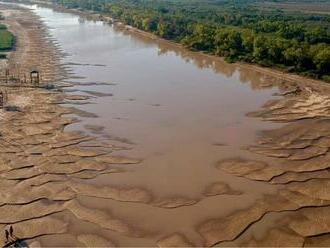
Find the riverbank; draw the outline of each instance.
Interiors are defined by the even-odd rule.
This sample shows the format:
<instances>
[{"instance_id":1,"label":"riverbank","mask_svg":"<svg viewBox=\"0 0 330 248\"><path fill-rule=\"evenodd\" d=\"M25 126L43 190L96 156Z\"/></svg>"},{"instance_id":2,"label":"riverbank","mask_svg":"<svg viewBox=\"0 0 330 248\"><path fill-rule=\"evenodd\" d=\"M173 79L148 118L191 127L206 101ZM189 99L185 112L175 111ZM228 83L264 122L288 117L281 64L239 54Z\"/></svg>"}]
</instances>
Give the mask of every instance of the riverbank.
<instances>
[{"instance_id":1,"label":"riverbank","mask_svg":"<svg viewBox=\"0 0 330 248\"><path fill-rule=\"evenodd\" d=\"M215 48L212 49L204 48L206 50L206 53L218 54L220 50L223 56L228 58L232 61L254 61L255 64L260 66L261 65L269 64L270 68L281 72L282 68L284 72L287 71L295 71L295 73L305 75L309 75L313 78L321 78L322 75L324 75L324 80L327 81L327 76L325 72L326 68L323 71L318 68L323 65L306 66L304 67L299 66L291 61L295 55L290 54L290 50L286 51L282 43L285 43L288 47L292 46L291 40L284 35L277 35L280 31L276 33L270 30L264 31L265 33L259 36L255 34L259 33L258 29L254 29L254 35L249 34L253 36L255 35L262 39L270 44L267 45L273 49L278 50L278 54L274 55L269 54L266 56L268 50L267 47L260 47L258 48L264 51L264 55L259 54L258 56L254 57L253 53L257 53L257 49L255 52L246 52L250 50L249 46L253 46L253 41L251 45L248 37L242 34L246 31L245 28L238 30L241 26L236 24L231 24L236 27L236 31L229 25L222 23L224 32L223 34L219 33L220 37L223 35L222 39L224 39L223 42L226 42L225 34L229 28L233 32L239 35L239 39L246 39L240 46L244 47L245 42L250 45L244 49L240 49L240 51L236 50L233 46L231 51L219 45L216 50ZM118 17L118 20L114 20L110 14L102 13L102 14L92 11L88 11L89 8L92 9L86 2L83 8L75 9L71 9L68 11L73 11L77 13L84 13L95 18L101 17L98 19L104 21L109 21L112 23L116 23L121 25L126 28L132 29L135 32L137 32L152 38L159 39L159 37L152 32L147 31L149 28L159 33L162 31L157 30L157 24L153 29L149 27L141 28L142 30L129 26L123 24L121 20L126 18ZM184 29L180 31L187 35L184 42L187 46L191 46L192 50L194 50L194 45L196 46L195 49L200 51L204 49L199 47L203 47L203 44L198 44L198 42L192 40L194 40L193 36L196 35L195 39L203 39L202 36L208 36L207 33L203 34L208 28L209 32L209 35L213 36L216 31L212 25L209 26L201 20L199 19L200 26L205 28L204 32L202 29L193 34L195 35L190 34L191 31L185 30L184 25L182 27L180 23L175 24L178 28ZM137 8L140 12L136 12L135 23L140 23L138 27L141 27L141 22L145 21L150 23L145 25L149 25L156 20L162 22L159 18L159 13L155 10L154 12L150 4L146 4L145 8L150 8L150 11L154 13L151 14L145 13L145 17L141 16L141 11L138 3ZM183 42L173 42L173 40L182 39L179 34L176 34L176 31L169 28L171 25L165 17L165 23L168 24L164 26L164 30L165 34L168 30L172 30L172 35L170 31L168 38L171 37L168 41L178 45ZM309 48L307 45L305 48L306 57L307 55L311 64L316 63L317 59L314 59L312 54L316 51L316 46L314 46L314 50L309 52ZM114 11L114 16L120 16L120 13L127 11L127 13L125 13L127 16L126 20L130 20L129 23L133 23L132 19L131 12L126 10L124 8L116 14L116 11ZM271 41L272 40L268 38L267 33L272 33L272 37L277 40L277 44L272 47ZM304 42L307 44L310 41L304 36L308 36L305 29L301 28L301 36L306 38ZM49 5L51 4L54 7L63 11L65 7L51 3L50 4L46 2L44 4ZM182 12L179 5L178 7L179 15L182 20L186 20L184 18L186 13ZM175 23L175 20L171 15L167 16L164 14L168 19ZM301 38L297 37L293 40L299 41L296 45L300 46L300 50L301 48L300 39ZM117 3L117 8L122 8L123 6L119 3L114 2L115 6ZM209 40L205 39L202 43L204 42L208 43L212 43L211 37ZM267 18L270 18L267 15L267 11L263 13L265 18L269 21ZM306 29L314 27L313 26L309 27L309 25L305 22ZM303 18L299 19L299 15L295 17L298 18L300 22L303 23ZM291 26L292 24L289 20L286 24ZM75 2L76 6L80 6L81 3ZM281 30L281 25L277 25L278 30ZM295 34L291 33L290 32L290 36L295 37ZM285 17L285 12L281 14L284 19ZM227 53L235 54L228 57ZM35 1L35 3L42 3L43 5L42 1ZM319 35L315 33L314 38L315 39ZM231 39L231 38L230 34L226 39ZM129 9L133 7L127 4ZM197 13L191 12L192 16ZM166 35L159 35L162 37L166 37ZM243 18L242 23L246 22ZM243 54L248 53L247 57ZM297 60L301 59L298 55ZM223 13L220 12L219 15L221 16ZM230 44L226 44L225 46L230 46ZM312 50L313 45L310 43ZM199 17L197 14L196 18L198 19ZM276 15L272 17L276 19ZM272 25L276 25L273 23L268 25ZM97 7L102 8L101 5ZM198 13L198 6L196 10ZM252 27L253 25L251 22L250 24ZM293 50L297 48L292 47ZM220 17L219 21L222 22ZM283 20L277 20L280 22ZM235 42L233 39L231 42ZM233 56L237 59L235 59L231 56ZM216 47L217 45L212 44ZM112 12L110 9L108 11ZM226 9L226 6L223 7ZM171 20L172 17L174 20ZM218 6L214 6L215 8ZM242 14L244 15L244 11ZM191 24L193 25L193 21ZM322 26L320 23L320 27ZM60 4L59 2L56 3ZM193 43L197 42L196 44ZM171 9L171 7L168 8ZM322 38L319 39L322 40ZM326 44L323 45L326 46ZM326 50L323 51L326 52ZM262 43L257 46L262 44Z\"/></svg>"},{"instance_id":2,"label":"riverbank","mask_svg":"<svg viewBox=\"0 0 330 248\"><path fill-rule=\"evenodd\" d=\"M176 42L170 40L164 39L156 35L146 31L144 31L134 27L126 25L119 21L113 19L113 18L96 13L82 10L74 9L68 9L61 5L36 0L34 1L22 1L24 2L28 2L33 4L37 4L41 6L45 6L53 9L59 11L73 13L82 17L97 21L102 21L108 24L113 24L124 31L133 33L137 35L140 35L151 40L161 41L173 47L173 48L186 49L183 45ZM328 84L328 82L319 79L315 79L293 73L286 72L278 68L272 67L263 67L259 65L242 62L237 62L232 63L245 69L254 71L269 75L270 77L274 77L280 80L290 81L291 82L300 81L308 83L317 83ZM224 59L221 57L197 51L190 51L191 53L195 53L199 55L204 56L213 60L218 60L224 63Z\"/></svg>"},{"instance_id":3,"label":"riverbank","mask_svg":"<svg viewBox=\"0 0 330 248\"><path fill-rule=\"evenodd\" d=\"M110 155L113 150L121 150L105 140L102 143L79 132L62 132L65 126L75 121L62 115L76 112L71 108L59 106L67 100L73 101L82 97L66 96L62 91L61 87L69 85L60 84L59 80L66 78L67 73L59 63L61 52L49 35L39 18L29 10L14 5L1 5L0 9L6 18L5 23L17 38L16 50L9 55L8 66L9 70L17 70L18 66L21 73L28 73L33 69L38 69L42 74L42 84L55 84L55 90L49 90L38 88L21 88L1 87L8 95L7 106L15 106L15 112L1 110L0 128L1 136L0 142L1 178L1 230L8 229L11 224L14 230L14 235L33 246L38 245L56 246L62 242L77 246L87 245L110 246L112 242L104 238L100 237L94 233L79 233L75 238L75 243L70 243L71 238L61 238L60 242L56 237L51 241L43 242L41 237L48 235L53 236L57 234L67 233L70 228L69 222L65 216L69 214L93 222L103 222L111 218L106 213L96 212L91 215L92 211L78 204L75 199L81 190L88 191L87 195L94 195L100 191L74 181L78 179L92 178L99 174L118 172L116 168L111 168L111 164L134 163L139 161ZM125 190L105 189L107 196L121 199L125 194ZM128 225L117 220L111 224L107 222L108 228L117 228L125 232L129 230ZM100 219L101 214L104 218ZM41 242L32 242L36 240Z\"/></svg>"},{"instance_id":4,"label":"riverbank","mask_svg":"<svg viewBox=\"0 0 330 248\"><path fill-rule=\"evenodd\" d=\"M259 118L265 121L284 123L283 127L261 133L256 143L246 148L255 159L233 157L220 160L215 167L229 177L237 178L245 183L248 192L240 192L223 182L218 181L201 190L203 194L194 198L184 195L177 195L178 189L174 189L171 196L161 197L150 190L133 183L119 187L93 184L89 180L105 174L112 174L119 177L124 170L123 164L138 164L140 160L113 155L118 151L132 147L128 144L124 147L114 146L109 138L98 139L78 132L63 132L64 127L76 121L63 115L77 113L77 109L65 107L61 103L90 100L85 96L64 94L63 89L73 84L60 83L68 77L67 65L60 65L61 50L38 16L31 11L17 7L2 6L8 24L18 38L18 47L9 59L9 65L13 70L19 61L22 70L27 72L36 66L42 73L44 83L57 85L56 90L34 89L10 90L8 104L17 106L21 112L3 112L0 125L1 141L1 184L2 204L0 210L3 229L13 224L15 234L32 245L55 246L104 246L121 245L180 246L226 244L221 242L233 240L235 245L262 245L267 246L277 244L281 246L326 245L329 238L329 148L329 86L325 84L316 84L298 80L289 81L268 77L263 83L255 85L260 88L278 86L281 93L277 100L268 102L262 110L248 114L254 118ZM276 193L267 195L251 202L247 208L241 200L251 198L255 182L263 182L262 186L272 187ZM193 212L197 215L204 210L206 218L197 222L191 222ZM227 199L236 198L236 206L229 205L227 212L222 211ZM155 228L148 221L154 217L162 219ZM200 211L192 210L194 206L202 206ZM215 199L220 199L221 204L214 206ZM178 231L173 223L184 227ZM176 223L176 219L180 219L186 223ZM128 204L133 212L127 211ZM196 234L191 229L200 235L195 239Z\"/></svg>"},{"instance_id":5,"label":"riverbank","mask_svg":"<svg viewBox=\"0 0 330 248\"><path fill-rule=\"evenodd\" d=\"M212 218L198 225L197 229L208 245L218 244L230 240L235 240L234 245L262 245L266 246L274 243L274 239L281 246L295 246L325 244L328 239L328 228L306 232L303 228L309 226L317 226L321 223L313 223L311 216L316 215L320 221L327 223L328 197L329 191L323 191L329 181L328 166L328 151L329 147L325 144L328 137L327 131L329 108L329 85L323 82L266 68L245 64L238 65L248 70L261 72L266 76L262 84L256 86L260 88L276 86L280 88L282 97L278 100L269 102L265 105L262 111L249 114L251 116L260 118L266 121L287 123L283 128L262 132L257 142L248 149L256 158L260 156L260 160L252 160L233 157L219 162L216 167L220 170L231 175L245 178L252 181L262 181L270 185L278 186L280 190L277 196L269 195L257 202L253 207L239 211L234 210L232 214L224 217ZM136 31L140 35L148 37L152 40L160 40L156 37L152 37L147 33ZM221 59L206 55L200 55L215 60ZM190 237L184 234L183 240L189 241ZM182 48L178 45L171 43L174 48ZM244 232L251 224L253 227ZM135 30L128 29L128 33ZM172 237L167 240L175 239Z\"/></svg>"}]
</instances>

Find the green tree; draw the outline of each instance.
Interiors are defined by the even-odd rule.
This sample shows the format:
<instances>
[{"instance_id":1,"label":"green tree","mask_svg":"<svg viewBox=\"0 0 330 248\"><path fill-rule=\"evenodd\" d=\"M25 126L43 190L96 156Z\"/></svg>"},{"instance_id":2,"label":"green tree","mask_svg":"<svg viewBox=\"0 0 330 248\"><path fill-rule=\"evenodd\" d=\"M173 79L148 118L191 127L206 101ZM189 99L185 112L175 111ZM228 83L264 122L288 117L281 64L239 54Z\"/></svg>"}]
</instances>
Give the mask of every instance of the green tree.
<instances>
[{"instance_id":1,"label":"green tree","mask_svg":"<svg viewBox=\"0 0 330 248\"><path fill-rule=\"evenodd\" d=\"M329 74L330 72L330 49L326 48L324 48L318 52L314 58L314 62L316 66L318 71L322 74Z\"/></svg>"}]
</instances>

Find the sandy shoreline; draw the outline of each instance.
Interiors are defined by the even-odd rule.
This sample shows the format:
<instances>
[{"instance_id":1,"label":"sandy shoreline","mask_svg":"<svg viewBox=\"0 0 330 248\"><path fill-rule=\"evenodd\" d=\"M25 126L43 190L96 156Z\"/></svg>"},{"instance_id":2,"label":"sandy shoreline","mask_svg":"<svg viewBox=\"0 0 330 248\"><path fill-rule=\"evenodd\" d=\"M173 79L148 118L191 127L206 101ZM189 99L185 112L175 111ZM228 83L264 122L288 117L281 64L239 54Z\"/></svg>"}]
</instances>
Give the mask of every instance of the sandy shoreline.
<instances>
[{"instance_id":1,"label":"sandy shoreline","mask_svg":"<svg viewBox=\"0 0 330 248\"><path fill-rule=\"evenodd\" d=\"M43 83L55 83L58 87L54 90L48 90L39 88L19 89L8 87L3 88L8 94L8 100L7 105L14 105L20 110L16 112L5 112L1 110L0 130L1 134L0 146L1 174L1 187L2 203L0 207L1 213L1 228L5 229L9 225L13 225L16 236L30 242L45 235L53 235L67 232L69 223L63 220L66 211L78 217L93 222L110 220L106 213L96 213L95 221L90 209L80 206L75 199L81 190L85 191L84 195L98 195L98 190L94 187L75 182L76 179L92 178L99 174L118 172L116 168L111 168L111 164L124 164L137 163L137 160L109 155L112 151L121 149L105 141L99 142L78 132L63 132L64 127L74 121L61 115L74 113L73 109L60 106L67 99L75 101L81 98L72 96L68 98L61 90L61 85L56 82L65 77L66 73L59 64L59 52L54 44L50 40L46 30L37 16L30 11L18 7L1 5L1 10L6 18L5 23L17 38L16 50L11 53L8 62L8 68L14 71L18 62L21 73L26 73L35 68L39 69L42 73ZM111 241L91 233L79 233L74 244L80 246L94 244L105 246L112 245ZM104 188L105 196L121 199L127 189L110 189ZM129 232L131 228L115 219L113 223L107 223L108 228ZM54 246L59 244L55 237L54 242L47 240L47 246ZM96 216L101 215L105 218L100 219Z\"/></svg>"},{"instance_id":2,"label":"sandy shoreline","mask_svg":"<svg viewBox=\"0 0 330 248\"><path fill-rule=\"evenodd\" d=\"M1 9L5 14L6 18L5 22L18 38L16 51L11 54L7 66L13 70L18 62L22 72L28 72L36 67L42 71L44 83L54 83L58 86L56 90L36 89L20 89L4 88L9 94L8 104L17 106L21 112L1 112L0 127L1 138L0 165L1 184L0 189L1 198L0 217L2 230L12 224L17 236L26 240L30 245L65 246L112 246L117 244L111 235L100 234L99 229L105 229L113 232L114 238L118 234L134 239L141 238L153 245L165 246L212 245L234 240L234 244L255 246L280 245L290 246L317 245L330 245L330 177L329 173L330 125L330 88L327 84L319 83L299 76L285 75L273 72L283 80L270 79L269 84L276 84L280 89L283 97L278 100L266 103L263 109L248 115L268 121L290 123L279 129L263 132L255 145L248 148L251 152L265 157L265 161L252 161L239 158L231 158L218 162L217 168L229 174L255 181L261 181L280 187L279 194L266 196L247 209L236 211L227 216L207 220L195 227L204 242L195 245L185 233L175 233L165 237L160 234L151 233L126 221L111 213L86 207L79 199L87 196L95 199L112 199L119 202L130 202L163 209L179 208L195 204L204 200L181 197L160 199L144 188L135 188L98 187L85 183L84 179L94 178L101 174L121 172L112 164L137 164L139 160L115 156L110 153L124 148L114 146L110 140L101 142L78 132L63 132L64 127L75 121L62 115L76 113L74 109L61 106L62 102L80 100L80 96L66 96L62 91L60 81L66 78L67 73L59 61L61 53L49 36L46 29L38 17L30 11L15 7L1 5ZM245 235L245 230L254 223L253 228L270 214L286 213L269 226L266 234L258 239ZM220 194L238 194L225 185L213 185L207 193L207 197Z\"/></svg>"}]
</instances>

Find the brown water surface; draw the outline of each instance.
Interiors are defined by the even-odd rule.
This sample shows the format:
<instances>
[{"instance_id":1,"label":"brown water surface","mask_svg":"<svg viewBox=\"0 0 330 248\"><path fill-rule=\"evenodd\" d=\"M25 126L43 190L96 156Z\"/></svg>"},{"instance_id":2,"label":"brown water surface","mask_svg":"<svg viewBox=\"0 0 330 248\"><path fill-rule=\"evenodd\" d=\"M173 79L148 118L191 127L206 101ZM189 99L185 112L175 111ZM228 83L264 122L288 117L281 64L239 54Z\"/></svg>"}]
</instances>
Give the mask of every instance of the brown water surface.
<instances>
[{"instance_id":1,"label":"brown water surface","mask_svg":"<svg viewBox=\"0 0 330 248\"><path fill-rule=\"evenodd\" d=\"M136 187L146 190L157 200L171 199L177 197L196 200L195 204L172 209L162 208L148 204L123 202L112 200L80 197L79 202L88 207L108 211L146 233L142 238L134 238L108 231L102 230L102 236L109 236L119 245L154 245L156 240L176 232L182 233L197 244L202 244L201 238L195 230L196 225L209 218L223 216L252 204L263 195L274 191L276 187L262 182L252 181L226 174L215 168L216 162L229 157L257 158L255 154L251 154L243 148L255 141L258 130L274 128L279 125L262 122L257 119L246 117L246 113L259 109L277 90L266 86L269 78L257 72L224 62L218 59L196 53L190 52L164 41L156 40L97 21L90 21L73 14L57 12L48 8L33 6L34 12L39 15L60 47L67 56L61 61L73 74L68 80L75 85L68 89L68 94L79 94L91 96L86 105L66 104L94 114L98 117L79 117L79 123L68 126L66 130L82 130L86 133L106 139L110 138L112 142L130 148L117 154L142 159L139 165L120 166L126 172L100 176L88 182L98 185L109 185L119 187ZM217 182L227 183L232 190L241 193L210 196L202 194L208 186ZM78 233L81 227L80 223L73 223L71 229ZM90 232L96 227L85 223Z\"/></svg>"}]
</instances>

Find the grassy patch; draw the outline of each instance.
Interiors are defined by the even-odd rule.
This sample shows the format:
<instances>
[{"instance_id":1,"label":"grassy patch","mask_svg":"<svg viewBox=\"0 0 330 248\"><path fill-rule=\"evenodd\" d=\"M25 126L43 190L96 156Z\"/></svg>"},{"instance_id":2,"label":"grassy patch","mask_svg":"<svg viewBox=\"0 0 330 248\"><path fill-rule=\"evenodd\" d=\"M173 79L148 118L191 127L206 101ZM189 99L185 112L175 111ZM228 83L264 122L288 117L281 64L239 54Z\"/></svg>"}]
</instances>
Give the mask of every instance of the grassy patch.
<instances>
[{"instance_id":1,"label":"grassy patch","mask_svg":"<svg viewBox=\"0 0 330 248\"><path fill-rule=\"evenodd\" d=\"M0 28L0 50L8 50L12 49L12 48L14 44L14 37L8 30Z\"/></svg>"}]
</instances>

